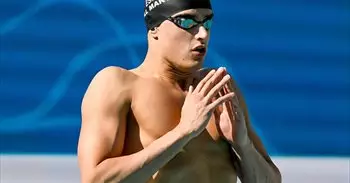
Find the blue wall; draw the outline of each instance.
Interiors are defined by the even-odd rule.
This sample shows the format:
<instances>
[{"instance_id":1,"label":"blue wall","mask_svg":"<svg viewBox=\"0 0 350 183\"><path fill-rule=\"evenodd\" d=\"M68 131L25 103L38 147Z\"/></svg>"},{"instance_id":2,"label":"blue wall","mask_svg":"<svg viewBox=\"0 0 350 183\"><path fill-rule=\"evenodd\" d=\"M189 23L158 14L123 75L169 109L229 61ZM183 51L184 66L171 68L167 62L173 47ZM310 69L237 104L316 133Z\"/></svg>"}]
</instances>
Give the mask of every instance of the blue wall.
<instances>
[{"instance_id":1,"label":"blue wall","mask_svg":"<svg viewBox=\"0 0 350 183\"><path fill-rule=\"evenodd\" d=\"M246 97L256 130L262 137L270 153L274 155L303 156L350 156L350 112L350 72L350 3L346 0L309 2L299 1L243 1L221 0L213 1L216 15L209 52L206 62L207 66L226 66L238 81ZM1 0L0 5L0 33L1 37L0 74L0 153L75 153L80 124L80 102L90 80L97 71L108 65L116 65L128 68L136 67L143 60L146 50L146 33L143 22L143 2L130 1L56 0Z\"/></svg>"}]
</instances>

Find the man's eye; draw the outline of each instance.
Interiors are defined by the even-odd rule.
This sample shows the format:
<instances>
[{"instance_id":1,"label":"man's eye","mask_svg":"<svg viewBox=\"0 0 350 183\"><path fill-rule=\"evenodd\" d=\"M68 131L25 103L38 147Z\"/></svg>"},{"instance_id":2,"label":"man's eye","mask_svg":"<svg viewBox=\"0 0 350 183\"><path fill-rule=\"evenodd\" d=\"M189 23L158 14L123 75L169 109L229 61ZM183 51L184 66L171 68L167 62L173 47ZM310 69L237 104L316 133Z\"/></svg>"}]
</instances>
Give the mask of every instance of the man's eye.
<instances>
[{"instance_id":1,"label":"man's eye","mask_svg":"<svg viewBox=\"0 0 350 183\"><path fill-rule=\"evenodd\" d=\"M192 27L195 23L192 19L182 19L180 23L181 26L188 28L188 27Z\"/></svg>"}]
</instances>

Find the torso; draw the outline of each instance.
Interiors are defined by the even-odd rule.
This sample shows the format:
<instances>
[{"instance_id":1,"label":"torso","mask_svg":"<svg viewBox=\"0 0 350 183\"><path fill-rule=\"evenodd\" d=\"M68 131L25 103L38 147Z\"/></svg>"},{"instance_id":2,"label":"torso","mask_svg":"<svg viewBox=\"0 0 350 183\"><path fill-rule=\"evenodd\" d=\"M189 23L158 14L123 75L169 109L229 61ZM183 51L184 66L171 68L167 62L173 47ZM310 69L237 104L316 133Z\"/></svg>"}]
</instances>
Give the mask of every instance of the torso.
<instances>
[{"instance_id":1,"label":"torso","mask_svg":"<svg viewBox=\"0 0 350 183\"><path fill-rule=\"evenodd\" d=\"M134 75L137 78L133 84L131 105L127 120L127 131L124 146L123 155L131 154L141 150L166 133L173 129L178 123L180 119L181 110L185 97L185 92L175 88L172 85L153 78L144 78ZM214 116L210 121L205 131L186 145L183 152L181 152L167 164L156 173L149 181L149 183L235 183L237 178L230 156L228 145L221 139L215 125Z\"/></svg>"}]
</instances>

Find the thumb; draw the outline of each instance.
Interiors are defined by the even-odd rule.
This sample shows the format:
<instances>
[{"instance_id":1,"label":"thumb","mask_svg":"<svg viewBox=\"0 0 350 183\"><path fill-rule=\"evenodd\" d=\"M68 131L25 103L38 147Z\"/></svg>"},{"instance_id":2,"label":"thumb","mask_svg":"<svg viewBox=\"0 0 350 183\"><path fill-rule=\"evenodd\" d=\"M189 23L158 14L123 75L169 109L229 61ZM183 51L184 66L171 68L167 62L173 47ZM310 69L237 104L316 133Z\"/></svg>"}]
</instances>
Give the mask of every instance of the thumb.
<instances>
[{"instance_id":1,"label":"thumb","mask_svg":"<svg viewBox=\"0 0 350 183\"><path fill-rule=\"evenodd\" d=\"M188 88L192 85L193 85L194 79L195 78L191 77L187 79L186 82L185 88L187 89Z\"/></svg>"},{"instance_id":2,"label":"thumb","mask_svg":"<svg viewBox=\"0 0 350 183\"><path fill-rule=\"evenodd\" d=\"M194 86L190 85L188 91L189 92L185 95L191 94L193 91L193 87Z\"/></svg>"}]
</instances>

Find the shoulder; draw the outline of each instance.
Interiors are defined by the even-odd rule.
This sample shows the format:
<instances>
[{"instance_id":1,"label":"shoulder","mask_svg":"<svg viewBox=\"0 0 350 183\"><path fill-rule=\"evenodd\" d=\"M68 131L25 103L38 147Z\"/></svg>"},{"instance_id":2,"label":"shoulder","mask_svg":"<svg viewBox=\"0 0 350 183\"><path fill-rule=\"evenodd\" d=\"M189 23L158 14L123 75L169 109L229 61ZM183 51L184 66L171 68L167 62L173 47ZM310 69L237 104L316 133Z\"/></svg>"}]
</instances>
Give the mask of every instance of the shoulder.
<instances>
[{"instance_id":1,"label":"shoulder","mask_svg":"<svg viewBox=\"0 0 350 183\"><path fill-rule=\"evenodd\" d=\"M129 98L130 92L132 90L132 86L136 78L136 76L131 72L127 70L120 67L112 66L108 66L98 71L92 79L88 87L84 96L83 102L92 98L96 99L100 99L106 101L107 100L111 102L115 99L125 99Z\"/></svg>"},{"instance_id":2,"label":"shoulder","mask_svg":"<svg viewBox=\"0 0 350 183\"><path fill-rule=\"evenodd\" d=\"M113 66L109 66L100 70L94 77L91 83L98 82L118 83L121 84L127 84L127 83L132 81L136 76L130 71L120 67Z\"/></svg>"},{"instance_id":3,"label":"shoulder","mask_svg":"<svg viewBox=\"0 0 350 183\"><path fill-rule=\"evenodd\" d=\"M109 66L100 70L93 78L89 86L100 85L98 86L103 86L104 89L113 88L118 87L116 88L123 89L127 89L131 87L131 86L134 82L136 78L136 75L135 75L131 72L123 68L114 66Z\"/></svg>"}]
</instances>

